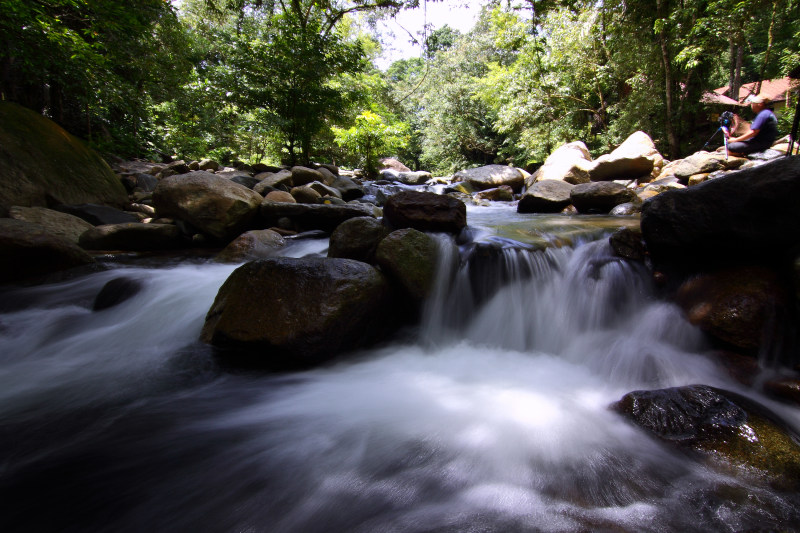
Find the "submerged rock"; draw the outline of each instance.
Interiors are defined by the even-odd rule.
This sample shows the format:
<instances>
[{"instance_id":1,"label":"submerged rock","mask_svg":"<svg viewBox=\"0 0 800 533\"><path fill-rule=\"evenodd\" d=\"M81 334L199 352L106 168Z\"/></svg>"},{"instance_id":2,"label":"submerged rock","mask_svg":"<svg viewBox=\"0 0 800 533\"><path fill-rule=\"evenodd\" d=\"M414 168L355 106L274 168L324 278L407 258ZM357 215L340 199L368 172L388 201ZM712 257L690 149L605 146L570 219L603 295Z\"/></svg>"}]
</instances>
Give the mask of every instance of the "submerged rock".
<instances>
[{"instance_id":1,"label":"submerged rock","mask_svg":"<svg viewBox=\"0 0 800 533\"><path fill-rule=\"evenodd\" d=\"M659 390L631 392L610 407L656 437L707 459L715 466L724 470L734 469L738 473L764 479L773 485L784 489L797 490L800 486L800 438L782 421L760 404L731 392L702 385L695 385Z\"/></svg>"},{"instance_id":2,"label":"submerged rock","mask_svg":"<svg viewBox=\"0 0 800 533\"><path fill-rule=\"evenodd\" d=\"M236 269L221 287L207 315L200 340L227 349L223 354L234 358L246 354L250 356L250 361L269 369L303 368L332 359L345 350L359 346L379 336L391 322L386 318L390 307L387 279L376 269L365 263L347 259L313 258L276 258L250 262Z\"/></svg>"},{"instance_id":3,"label":"submerged rock","mask_svg":"<svg viewBox=\"0 0 800 533\"><path fill-rule=\"evenodd\" d=\"M143 283L139 280L126 277L119 277L111 280L105 284L94 300L92 308L94 311L98 311L113 307L129 299L139 293L143 287Z\"/></svg>"}]
</instances>

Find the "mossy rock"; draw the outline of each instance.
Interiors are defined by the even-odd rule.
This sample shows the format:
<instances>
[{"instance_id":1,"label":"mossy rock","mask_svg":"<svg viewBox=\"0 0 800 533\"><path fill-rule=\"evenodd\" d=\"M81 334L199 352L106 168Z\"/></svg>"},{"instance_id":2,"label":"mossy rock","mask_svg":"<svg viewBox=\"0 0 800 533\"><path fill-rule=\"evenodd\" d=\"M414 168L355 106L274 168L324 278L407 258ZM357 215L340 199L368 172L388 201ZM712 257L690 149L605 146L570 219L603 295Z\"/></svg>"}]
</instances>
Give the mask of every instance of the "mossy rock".
<instances>
[{"instance_id":1,"label":"mossy rock","mask_svg":"<svg viewBox=\"0 0 800 533\"><path fill-rule=\"evenodd\" d=\"M79 139L68 133L54 122L28 109L13 103L0 102L0 206L49 206L64 204L96 203L122 207L127 200L125 188L106 162Z\"/></svg>"}]
</instances>

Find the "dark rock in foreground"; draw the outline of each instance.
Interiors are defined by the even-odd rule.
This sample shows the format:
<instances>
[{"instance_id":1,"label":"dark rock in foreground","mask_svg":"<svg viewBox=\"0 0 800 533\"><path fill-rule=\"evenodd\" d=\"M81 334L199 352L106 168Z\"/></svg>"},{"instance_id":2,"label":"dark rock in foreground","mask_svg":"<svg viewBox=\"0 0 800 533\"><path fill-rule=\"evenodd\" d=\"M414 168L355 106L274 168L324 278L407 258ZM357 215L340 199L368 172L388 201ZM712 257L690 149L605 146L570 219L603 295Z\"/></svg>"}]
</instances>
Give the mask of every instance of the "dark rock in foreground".
<instances>
[{"instance_id":1,"label":"dark rock in foreground","mask_svg":"<svg viewBox=\"0 0 800 533\"><path fill-rule=\"evenodd\" d=\"M227 349L221 353L232 357L247 356L247 361L272 370L303 368L332 359L345 350L359 346L379 337L391 322L385 318L390 307L388 282L377 269L365 263L347 259L315 258L276 258L250 262L236 269L222 286L207 316L200 340Z\"/></svg>"},{"instance_id":2,"label":"dark rock in foreground","mask_svg":"<svg viewBox=\"0 0 800 533\"><path fill-rule=\"evenodd\" d=\"M800 245L800 210L797 205L800 194L800 157L783 157L772 162L737 172L684 189L667 191L652 198L643 204L641 226L648 251L655 260L668 262L680 259L725 261L740 258L743 254L764 259L796 253Z\"/></svg>"},{"instance_id":3,"label":"dark rock in foreground","mask_svg":"<svg viewBox=\"0 0 800 533\"><path fill-rule=\"evenodd\" d=\"M800 439L784 423L762 406L748 399L728 391L701 385L657 390L631 392L611 407L638 426L662 440L673 444L685 450L697 453L719 468L763 479L780 488L797 489L800 485Z\"/></svg>"},{"instance_id":4,"label":"dark rock in foreground","mask_svg":"<svg viewBox=\"0 0 800 533\"><path fill-rule=\"evenodd\" d=\"M377 219L370 217L357 217L345 221L336 228L330 238L328 257L353 259L369 263L373 261L378 244L389 233L386 227Z\"/></svg>"},{"instance_id":5,"label":"dark rock in foreground","mask_svg":"<svg viewBox=\"0 0 800 533\"><path fill-rule=\"evenodd\" d=\"M580 213L586 214L590 214L594 213L603 214L607 213L618 205L632 201L635 197L635 193L631 190L620 184L612 182L604 182L600 181L575 185L570 192L571 202Z\"/></svg>"},{"instance_id":6,"label":"dark rock in foreground","mask_svg":"<svg viewBox=\"0 0 800 533\"><path fill-rule=\"evenodd\" d=\"M772 269L761 266L732 267L694 276L683 283L678 290L675 300L682 308L690 322L714 337L734 347L754 352L773 341L780 343L791 304L791 286Z\"/></svg>"},{"instance_id":7,"label":"dark rock in foreground","mask_svg":"<svg viewBox=\"0 0 800 533\"><path fill-rule=\"evenodd\" d=\"M186 245L179 230L175 225L167 224L126 223L97 226L83 233L79 239L79 244L84 248L90 250L124 250L135 251L166 250L180 248Z\"/></svg>"},{"instance_id":8,"label":"dark rock in foreground","mask_svg":"<svg viewBox=\"0 0 800 533\"><path fill-rule=\"evenodd\" d=\"M571 203L570 193L574 187L574 185L565 181L550 179L547 179L537 182L528 188L520 200L518 206L517 211L521 213L557 213L561 211Z\"/></svg>"},{"instance_id":9,"label":"dark rock in foreground","mask_svg":"<svg viewBox=\"0 0 800 533\"><path fill-rule=\"evenodd\" d=\"M452 197L433 193L410 191L405 191L393 195L388 199L384 207L384 217L390 227L394 229L412 228L422 231L458 233L467 225L466 205L461 201Z\"/></svg>"}]
</instances>

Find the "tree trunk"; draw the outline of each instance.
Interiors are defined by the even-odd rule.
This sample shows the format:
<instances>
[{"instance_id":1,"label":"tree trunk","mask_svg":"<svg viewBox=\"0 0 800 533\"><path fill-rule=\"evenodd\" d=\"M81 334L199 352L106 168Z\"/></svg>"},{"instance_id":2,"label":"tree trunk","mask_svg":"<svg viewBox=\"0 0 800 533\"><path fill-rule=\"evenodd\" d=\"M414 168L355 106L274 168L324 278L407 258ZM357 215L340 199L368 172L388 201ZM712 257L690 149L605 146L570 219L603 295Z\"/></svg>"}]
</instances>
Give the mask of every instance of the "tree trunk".
<instances>
[{"instance_id":1,"label":"tree trunk","mask_svg":"<svg viewBox=\"0 0 800 533\"><path fill-rule=\"evenodd\" d=\"M760 73L759 79L756 86L755 94L759 94L761 90L762 82L767 76L767 69L769 62L771 51L774 41L774 29L779 0L774 0L772 6L772 11L770 23L768 31L768 41Z\"/></svg>"},{"instance_id":2,"label":"tree trunk","mask_svg":"<svg viewBox=\"0 0 800 533\"><path fill-rule=\"evenodd\" d=\"M669 53L666 32L663 24L658 33L658 39L661 50L662 65L664 69L666 117L665 118L665 126L667 137L669 150L671 159L677 159L679 155L679 146L678 137L675 128L673 118L674 99L673 82L670 54ZM663 19L664 5L663 0L657 0L657 10L659 17Z\"/></svg>"}]
</instances>

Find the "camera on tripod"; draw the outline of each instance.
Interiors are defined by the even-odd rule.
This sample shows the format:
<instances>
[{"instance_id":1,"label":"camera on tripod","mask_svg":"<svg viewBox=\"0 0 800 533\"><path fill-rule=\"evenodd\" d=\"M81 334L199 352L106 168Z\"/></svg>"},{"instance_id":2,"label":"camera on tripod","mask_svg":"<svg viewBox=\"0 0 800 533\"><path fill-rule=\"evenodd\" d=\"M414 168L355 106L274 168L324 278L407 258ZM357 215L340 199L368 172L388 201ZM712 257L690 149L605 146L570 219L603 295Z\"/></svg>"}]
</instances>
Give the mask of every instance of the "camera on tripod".
<instances>
[{"instance_id":1,"label":"camera on tripod","mask_svg":"<svg viewBox=\"0 0 800 533\"><path fill-rule=\"evenodd\" d=\"M733 112L729 111L725 111L719 116L719 121L720 127L730 129L733 124L734 120L734 116Z\"/></svg>"}]
</instances>

